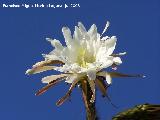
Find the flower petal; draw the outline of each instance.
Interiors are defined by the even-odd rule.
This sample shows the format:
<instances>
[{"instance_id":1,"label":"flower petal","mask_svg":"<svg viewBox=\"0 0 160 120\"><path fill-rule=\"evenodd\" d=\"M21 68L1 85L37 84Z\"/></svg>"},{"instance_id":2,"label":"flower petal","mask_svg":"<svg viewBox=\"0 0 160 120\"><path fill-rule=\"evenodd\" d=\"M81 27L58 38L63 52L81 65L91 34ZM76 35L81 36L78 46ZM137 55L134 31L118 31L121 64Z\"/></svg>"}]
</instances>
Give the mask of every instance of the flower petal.
<instances>
[{"instance_id":1,"label":"flower petal","mask_svg":"<svg viewBox=\"0 0 160 120\"><path fill-rule=\"evenodd\" d=\"M122 64L122 61L120 57L115 57L114 56L113 61L116 65L118 65Z\"/></svg>"},{"instance_id":2,"label":"flower petal","mask_svg":"<svg viewBox=\"0 0 160 120\"><path fill-rule=\"evenodd\" d=\"M38 90L38 92L34 95L38 96L42 94L48 90L48 89L52 87L64 79L58 79L56 80L55 80L51 82L47 85L42 88L43 89Z\"/></svg>"},{"instance_id":3,"label":"flower petal","mask_svg":"<svg viewBox=\"0 0 160 120\"><path fill-rule=\"evenodd\" d=\"M105 97L107 94L107 90L106 92L107 88L107 84L106 86L105 81L104 83L101 79L97 78L95 82L98 87L102 93L103 96Z\"/></svg>"},{"instance_id":4,"label":"flower petal","mask_svg":"<svg viewBox=\"0 0 160 120\"><path fill-rule=\"evenodd\" d=\"M35 67L31 69L28 69L25 74L31 75L29 74L34 74L42 72L49 70L53 70L54 68L54 66L43 66L39 67Z\"/></svg>"},{"instance_id":5,"label":"flower petal","mask_svg":"<svg viewBox=\"0 0 160 120\"><path fill-rule=\"evenodd\" d=\"M106 80L108 84L111 84L112 83L111 78L114 77L142 77L142 78L146 77L146 76L138 74L132 75L125 74L116 72L108 72L102 71L104 72L99 72L98 71L97 76L101 76L106 77Z\"/></svg>"},{"instance_id":6,"label":"flower petal","mask_svg":"<svg viewBox=\"0 0 160 120\"><path fill-rule=\"evenodd\" d=\"M65 96L60 99L56 104L58 106L62 105L64 102L70 95L73 89L78 82L79 80L78 79L73 82Z\"/></svg>"},{"instance_id":7,"label":"flower petal","mask_svg":"<svg viewBox=\"0 0 160 120\"><path fill-rule=\"evenodd\" d=\"M46 38L46 40L47 40L52 43L50 44L54 47L56 48L54 49L61 50L63 49L63 47L59 40L54 39L53 41L51 38Z\"/></svg>"},{"instance_id":8,"label":"flower petal","mask_svg":"<svg viewBox=\"0 0 160 120\"><path fill-rule=\"evenodd\" d=\"M37 62L34 66L33 64L32 69L28 69L26 72L26 74L34 74L49 70L51 70L55 68L55 66L49 66L47 65L58 64L62 64L64 63L58 60L44 60L46 61Z\"/></svg>"},{"instance_id":9,"label":"flower petal","mask_svg":"<svg viewBox=\"0 0 160 120\"><path fill-rule=\"evenodd\" d=\"M53 75L42 78L41 82L42 80L42 83L49 83L55 80L59 79L63 79L69 75L67 74L60 74L58 75Z\"/></svg>"},{"instance_id":10,"label":"flower petal","mask_svg":"<svg viewBox=\"0 0 160 120\"><path fill-rule=\"evenodd\" d=\"M110 75L111 74L106 73L106 80L108 84L111 84L112 83L112 79Z\"/></svg>"},{"instance_id":11,"label":"flower petal","mask_svg":"<svg viewBox=\"0 0 160 120\"><path fill-rule=\"evenodd\" d=\"M106 32L108 27L109 27L109 23L110 24L108 20L106 24L106 25L101 35L101 36Z\"/></svg>"},{"instance_id":12,"label":"flower petal","mask_svg":"<svg viewBox=\"0 0 160 120\"><path fill-rule=\"evenodd\" d=\"M107 59L102 59L100 62L102 63L101 68L101 69L110 67L113 63L113 60L109 58Z\"/></svg>"},{"instance_id":13,"label":"flower petal","mask_svg":"<svg viewBox=\"0 0 160 120\"><path fill-rule=\"evenodd\" d=\"M40 67L48 65L59 64L63 64L63 62L58 60L44 60L46 61L41 61L36 63L36 64L32 66L33 68L38 67Z\"/></svg>"},{"instance_id":14,"label":"flower petal","mask_svg":"<svg viewBox=\"0 0 160 120\"><path fill-rule=\"evenodd\" d=\"M126 74L115 72L108 72L108 75L109 73L111 77L142 77L143 78L147 76L145 76L140 74L136 74L130 75L132 74Z\"/></svg>"},{"instance_id":15,"label":"flower petal","mask_svg":"<svg viewBox=\"0 0 160 120\"><path fill-rule=\"evenodd\" d=\"M97 28L95 24L93 24L89 30L87 31L89 32L87 32L90 37L91 40L96 40L97 38Z\"/></svg>"},{"instance_id":16,"label":"flower petal","mask_svg":"<svg viewBox=\"0 0 160 120\"><path fill-rule=\"evenodd\" d=\"M109 39L111 37L106 36L104 37L102 37L101 40L104 40L102 41Z\"/></svg>"},{"instance_id":17,"label":"flower petal","mask_svg":"<svg viewBox=\"0 0 160 120\"><path fill-rule=\"evenodd\" d=\"M102 71L104 72L99 72L98 71L97 76L102 76L106 78L106 80L107 84L111 84L112 82L112 77L111 79L112 75L111 77L110 73L106 72Z\"/></svg>"},{"instance_id":18,"label":"flower petal","mask_svg":"<svg viewBox=\"0 0 160 120\"><path fill-rule=\"evenodd\" d=\"M106 46L108 49L106 54L109 55L111 55L113 52L115 48L117 39L115 36L110 37L112 38L106 40L105 42Z\"/></svg>"},{"instance_id":19,"label":"flower petal","mask_svg":"<svg viewBox=\"0 0 160 120\"><path fill-rule=\"evenodd\" d=\"M83 39L83 38L82 34L77 26L75 26L74 37L76 41L81 42L79 41Z\"/></svg>"},{"instance_id":20,"label":"flower petal","mask_svg":"<svg viewBox=\"0 0 160 120\"><path fill-rule=\"evenodd\" d=\"M82 34L85 34L87 32L84 26L81 22L78 22L78 26Z\"/></svg>"},{"instance_id":21,"label":"flower petal","mask_svg":"<svg viewBox=\"0 0 160 120\"><path fill-rule=\"evenodd\" d=\"M68 75L68 77L67 77L65 82L69 83L73 83L77 78L78 80L78 76L75 74L70 74L72 75Z\"/></svg>"},{"instance_id":22,"label":"flower petal","mask_svg":"<svg viewBox=\"0 0 160 120\"><path fill-rule=\"evenodd\" d=\"M66 45L69 46L70 46L72 38L70 29L67 27L63 27L62 29L63 35L65 39Z\"/></svg>"},{"instance_id":23,"label":"flower petal","mask_svg":"<svg viewBox=\"0 0 160 120\"><path fill-rule=\"evenodd\" d=\"M124 53L112 54L110 55L114 57L119 57L127 54L127 52L122 52Z\"/></svg>"}]
</instances>

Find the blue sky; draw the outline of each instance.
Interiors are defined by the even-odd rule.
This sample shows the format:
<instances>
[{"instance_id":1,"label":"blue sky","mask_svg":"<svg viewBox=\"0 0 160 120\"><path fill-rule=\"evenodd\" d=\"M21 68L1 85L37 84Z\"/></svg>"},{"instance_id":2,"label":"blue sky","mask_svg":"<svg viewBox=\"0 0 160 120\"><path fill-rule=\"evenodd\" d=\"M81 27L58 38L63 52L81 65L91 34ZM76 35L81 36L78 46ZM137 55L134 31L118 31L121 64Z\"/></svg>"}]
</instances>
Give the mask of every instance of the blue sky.
<instances>
[{"instance_id":1,"label":"blue sky","mask_svg":"<svg viewBox=\"0 0 160 120\"><path fill-rule=\"evenodd\" d=\"M85 25L87 29L94 23L96 24L100 33L102 32L107 20L111 22L107 35L109 36L114 35L118 37L117 46L115 52L121 52L126 51L127 55L123 57L123 64L119 66L118 71L121 72L131 74L139 73L148 76L144 79L138 78L117 78L113 79L113 85L109 88L108 93L111 98L113 103L117 105L119 109L116 109L111 105L107 99L102 98L100 92L97 91L97 102L96 104L99 116L103 120L110 120L112 116L121 111L138 104L149 103L160 104L160 95L159 97L160 85L159 75L160 73L160 60L159 53L160 49L159 45L160 33L160 2L157 0L136 0L132 1L124 0L120 1L114 0L103 0L99 1L93 0L76 1L70 0L63 1L59 0L53 1L40 1L35 3L54 4L58 3L62 4L67 3L65 4L79 3L81 8L66 8L68 9L60 8L55 9L49 8L2 8L2 3L11 4L15 3L17 4L28 3L23 1L18 2L4 1L0 1L0 39L1 43L0 47L1 55L0 64L1 68L0 107L0 120L51 120L55 119L62 120L81 120L85 119L85 112L80 90L75 88L71 98L71 102L67 101L62 106L58 107L55 105L56 101L64 95L68 88L65 83L59 84L41 96L36 96L34 95L37 90L42 87L41 78L47 75L54 74L56 73L53 71L47 72L40 74L28 76L24 74L27 69L31 67L35 62L43 60L41 53L47 53L52 50L51 46L45 39L46 37L57 38L64 44L64 39L61 32L61 28L64 26L69 26L73 32L75 26L80 20ZM36 2L30 2L27 4L32 4Z\"/></svg>"}]
</instances>

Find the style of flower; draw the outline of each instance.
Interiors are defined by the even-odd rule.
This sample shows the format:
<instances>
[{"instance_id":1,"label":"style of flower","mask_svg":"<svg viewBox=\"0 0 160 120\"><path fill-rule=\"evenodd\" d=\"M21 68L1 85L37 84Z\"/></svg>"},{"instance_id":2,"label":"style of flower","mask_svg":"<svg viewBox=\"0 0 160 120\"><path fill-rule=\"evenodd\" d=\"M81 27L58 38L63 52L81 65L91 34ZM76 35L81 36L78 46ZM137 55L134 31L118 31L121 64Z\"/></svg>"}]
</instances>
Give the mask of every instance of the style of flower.
<instances>
[{"instance_id":1,"label":"style of flower","mask_svg":"<svg viewBox=\"0 0 160 120\"><path fill-rule=\"evenodd\" d=\"M82 90L86 104L87 108L87 102L95 103L95 86L97 86L102 93L103 96L107 96L106 90L108 86L112 83L112 77L144 77L140 75L129 75L123 74L116 72L107 72L103 69L110 67L116 70L117 66L122 63L120 56L125 55L126 52L115 54L113 54L116 44L117 39L115 36L109 37L108 36L102 37L102 35L106 32L109 25L108 21L101 35L97 32L97 28L95 24L92 25L88 31L86 29L82 23L78 21L78 26L75 26L75 31L72 37L71 32L68 27L63 27L62 30L66 45L67 46L62 45L59 40L47 38L47 39L51 44L54 48L49 54L42 54L45 60L37 63L30 69L26 71L26 74L33 74L38 73L49 70L54 70L59 71L62 73L57 75L53 75L42 78L42 83L48 84L38 91L35 95L40 95L56 84L64 80L71 85L68 91L65 96L60 99L57 103L58 106L62 104L70 95L73 89L78 84ZM89 85L92 95L89 102L87 100L87 88Z\"/></svg>"}]
</instances>

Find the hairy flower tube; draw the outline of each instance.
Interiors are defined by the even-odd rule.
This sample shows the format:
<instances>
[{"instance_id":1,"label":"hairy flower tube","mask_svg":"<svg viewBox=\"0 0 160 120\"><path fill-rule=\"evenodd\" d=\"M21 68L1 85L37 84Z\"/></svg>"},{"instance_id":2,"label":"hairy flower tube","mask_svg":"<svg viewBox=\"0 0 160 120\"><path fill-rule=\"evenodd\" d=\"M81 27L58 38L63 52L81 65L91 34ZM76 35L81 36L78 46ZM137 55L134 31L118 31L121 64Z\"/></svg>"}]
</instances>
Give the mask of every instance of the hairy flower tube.
<instances>
[{"instance_id":1,"label":"hairy flower tube","mask_svg":"<svg viewBox=\"0 0 160 120\"><path fill-rule=\"evenodd\" d=\"M91 91L91 97L89 101L86 101L86 109L89 102L94 104L95 100L95 87L97 86L102 93L103 96L107 96L106 90L108 86L112 83L112 77L144 77L140 75L129 75L116 72L115 71L118 65L122 64L121 56L126 54L126 52L115 54L113 52L116 46L117 37L113 36L111 37L102 35L106 32L109 25L108 21L101 35L97 32L97 28L95 24L92 25L88 31L86 29L82 23L78 21L78 26L75 26L75 30L73 35L71 35L71 30L67 27L63 27L62 32L65 40L66 46L63 46L59 40L47 38L48 41L50 42L54 49L48 54L43 54L44 60L35 64L32 68L27 70L25 74L33 74L38 73L49 70L54 70L59 71L62 73L57 75L53 75L42 78L42 83L48 84L38 91L35 95L40 95L59 82L64 81L72 85L71 86L65 96L60 99L57 103L58 106L62 104L70 95L74 87L78 85L82 88L84 97L85 98L87 97L87 90L88 85ZM113 72L109 72L104 69L109 67L113 68Z\"/></svg>"}]
</instances>

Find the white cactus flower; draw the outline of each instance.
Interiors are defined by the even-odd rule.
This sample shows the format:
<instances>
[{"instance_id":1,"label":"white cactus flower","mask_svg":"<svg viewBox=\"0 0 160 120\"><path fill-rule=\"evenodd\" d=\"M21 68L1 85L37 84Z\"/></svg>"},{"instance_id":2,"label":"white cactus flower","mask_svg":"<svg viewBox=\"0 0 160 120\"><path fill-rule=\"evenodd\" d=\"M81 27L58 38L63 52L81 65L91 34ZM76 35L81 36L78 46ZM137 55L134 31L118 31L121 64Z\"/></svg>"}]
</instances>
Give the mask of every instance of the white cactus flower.
<instances>
[{"instance_id":1,"label":"white cactus flower","mask_svg":"<svg viewBox=\"0 0 160 120\"><path fill-rule=\"evenodd\" d=\"M26 71L26 74L32 74L42 72L48 70L54 70L62 72L63 74L58 75L54 75L48 76L42 79L43 84L44 83L48 83L48 85L38 91L37 95L39 95L46 91L49 88L55 84L60 81L65 80L66 83L72 84L68 92L57 104L58 105L62 104L65 99L70 95L71 91L75 85L80 83L81 84L80 82L87 81L92 91L92 97L90 101L90 102L94 102L95 98L95 84L97 84L104 95L106 95L105 90L102 88L106 88L106 83L103 82L104 78L106 80L107 84L111 84L111 78L114 77L132 77L132 75L126 75L118 73L108 72L104 72L103 69L108 67L120 65L122 62L120 56L126 54L126 52L117 54L113 54L114 48L115 50L117 38L114 36L110 36L112 37L106 36L102 37L102 36L106 31L109 25L109 22L107 22L106 26L101 34L98 33L97 28L95 24L92 25L88 31L86 29L82 23L78 21L78 26L75 26L75 30L73 36L71 34L71 30L67 27L63 27L62 30L66 45L67 46L63 46L59 40L47 38L47 39L51 44L54 48L55 49L48 54L43 54L45 60L37 63L33 66L33 68ZM60 64L59 67L55 65Z\"/></svg>"},{"instance_id":2,"label":"white cactus flower","mask_svg":"<svg viewBox=\"0 0 160 120\"><path fill-rule=\"evenodd\" d=\"M81 22L79 22L75 29L73 36L72 37L71 32L69 28L65 27L61 28L65 39L66 45L67 46L62 46L62 45L59 40L54 39L54 40L47 38L55 49L48 54L44 55L45 59L48 60L58 60L63 62L65 64L62 66L56 67L53 69L61 72L77 74L78 78L78 75L83 76L87 75L90 81L91 80L95 80L96 78L96 73L101 70L105 68L109 67L114 64L114 63L118 65L122 63L120 57L116 57L112 56L112 54L115 48L117 39L115 36L110 37L106 36L102 38L98 32L97 33L97 28L95 24L94 23L88 31L87 31ZM72 79L69 75L69 78L71 78L71 82L68 78L66 81L70 83L74 81ZM106 28L105 26L105 31L102 32L104 33L107 29L107 27ZM107 26L108 26L108 21L106 25Z\"/></svg>"}]
</instances>

